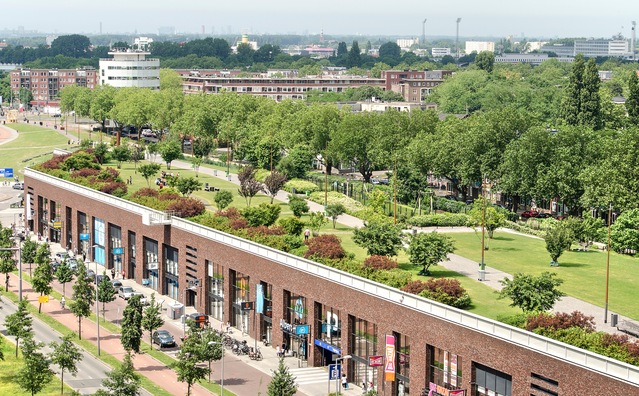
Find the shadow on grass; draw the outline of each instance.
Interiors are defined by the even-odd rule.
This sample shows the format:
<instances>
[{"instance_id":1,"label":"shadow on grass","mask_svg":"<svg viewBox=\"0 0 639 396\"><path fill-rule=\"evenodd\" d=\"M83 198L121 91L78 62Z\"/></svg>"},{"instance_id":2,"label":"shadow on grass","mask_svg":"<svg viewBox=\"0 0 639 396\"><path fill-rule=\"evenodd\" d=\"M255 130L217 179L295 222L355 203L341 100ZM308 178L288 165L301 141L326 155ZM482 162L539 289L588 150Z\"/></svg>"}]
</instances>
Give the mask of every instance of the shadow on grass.
<instances>
[{"instance_id":1,"label":"shadow on grass","mask_svg":"<svg viewBox=\"0 0 639 396\"><path fill-rule=\"evenodd\" d=\"M588 266L587 264L583 263L565 262L559 262L559 267L576 268L580 267L584 267ZM553 267L548 267L551 268Z\"/></svg>"},{"instance_id":2,"label":"shadow on grass","mask_svg":"<svg viewBox=\"0 0 639 396\"><path fill-rule=\"evenodd\" d=\"M504 236L495 236L491 239L494 241L513 241L514 239L515 238Z\"/></svg>"}]
</instances>

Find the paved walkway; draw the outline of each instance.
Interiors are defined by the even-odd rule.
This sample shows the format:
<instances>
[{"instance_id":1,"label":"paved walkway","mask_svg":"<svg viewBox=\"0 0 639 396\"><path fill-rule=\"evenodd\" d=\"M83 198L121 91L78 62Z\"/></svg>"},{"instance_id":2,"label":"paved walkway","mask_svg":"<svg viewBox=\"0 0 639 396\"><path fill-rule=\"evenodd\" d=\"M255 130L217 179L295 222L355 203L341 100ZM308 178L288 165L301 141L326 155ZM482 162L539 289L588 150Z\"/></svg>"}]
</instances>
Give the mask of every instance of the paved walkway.
<instances>
[{"instance_id":1,"label":"paved walkway","mask_svg":"<svg viewBox=\"0 0 639 396\"><path fill-rule=\"evenodd\" d=\"M0 125L0 145L4 144L16 139L18 136L18 132L6 126L2 125L1 127Z\"/></svg>"}]
</instances>

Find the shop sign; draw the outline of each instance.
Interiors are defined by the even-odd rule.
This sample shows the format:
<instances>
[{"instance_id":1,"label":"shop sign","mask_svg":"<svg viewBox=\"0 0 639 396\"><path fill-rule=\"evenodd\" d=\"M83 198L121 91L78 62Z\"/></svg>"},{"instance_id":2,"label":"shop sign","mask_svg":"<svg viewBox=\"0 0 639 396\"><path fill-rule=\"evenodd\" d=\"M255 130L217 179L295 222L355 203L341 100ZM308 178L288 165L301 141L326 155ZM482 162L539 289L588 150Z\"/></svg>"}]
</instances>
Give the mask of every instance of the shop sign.
<instances>
[{"instance_id":1,"label":"shop sign","mask_svg":"<svg viewBox=\"0 0 639 396\"><path fill-rule=\"evenodd\" d=\"M369 367L375 367L382 366L383 364L383 356L370 356L369 359Z\"/></svg>"},{"instance_id":2,"label":"shop sign","mask_svg":"<svg viewBox=\"0 0 639 396\"><path fill-rule=\"evenodd\" d=\"M395 379L396 364L395 341L395 336L386 335L386 353L385 376L385 381L394 381Z\"/></svg>"},{"instance_id":3,"label":"shop sign","mask_svg":"<svg viewBox=\"0 0 639 396\"><path fill-rule=\"evenodd\" d=\"M53 222L53 228L61 228L62 226L62 222Z\"/></svg>"},{"instance_id":4,"label":"shop sign","mask_svg":"<svg viewBox=\"0 0 639 396\"><path fill-rule=\"evenodd\" d=\"M122 255L123 253L123 248L121 247L117 247L119 248L113 248L113 254L116 255Z\"/></svg>"},{"instance_id":5,"label":"shop sign","mask_svg":"<svg viewBox=\"0 0 639 396\"><path fill-rule=\"evenodd\" d=\"M466 395L466 391L465 389L455 390L450 390L443 387L430 382L429 385L429 389L432 393L432 396L436 396L440 395L445 396L464 396Z\"/></svg>"},{"instance_id":6,"label":"shop sign","mask_svg":"<svg viewBox=\"0 0 639 396\"><path fill-rule=\"evenodd\" d=\"M295 333L299 335L305 335L309 334L310 330L310 326L308 325L302 325L300 326L295 326Z\"/></svg>"},{"instance_id":7,"label":"shop sign","mask_svg":"<svg viewBox=\"0 0 639 396\"><path fill-rule=\"evenodd\" d=\"M254 309L254 302L242 302L241 305L241 309L244 311L249 311Z\"/></svg>"},{"instance_id":8,"label":"shop sign","mask_svg":"<svg viewBox=\"0 0 639 396\"><path fill-rule=\"evenodd\" d=\"M317 339L315 339L315 344L323 348L341 356L341 350L336 348Z\"/></svg>"},{"instance_id":9,"label":"shop sign","mask_svg":"<svg viewBox=\"0 0 639 396\"><path fill-rule=\"evenodd\" d=\"M90 234L86 233L82 233L84 234L80 234L80 240L89 240L90 238Z\"/></svg>"}]
</instances>

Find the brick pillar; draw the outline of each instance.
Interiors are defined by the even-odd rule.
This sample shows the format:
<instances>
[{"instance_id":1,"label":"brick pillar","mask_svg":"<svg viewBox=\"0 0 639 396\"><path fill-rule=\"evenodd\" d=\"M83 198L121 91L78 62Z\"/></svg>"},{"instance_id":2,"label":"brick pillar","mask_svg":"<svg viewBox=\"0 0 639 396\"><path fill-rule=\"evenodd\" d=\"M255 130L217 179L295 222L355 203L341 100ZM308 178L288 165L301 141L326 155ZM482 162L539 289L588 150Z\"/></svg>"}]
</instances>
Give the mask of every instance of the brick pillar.
<instances>
[{"instance_id":1,"label":"brick pillar","mask_svg":"<svg viewBox=\"0 0 639 396\"><path fill-rule=\"evenodd\" d=\"M307 347L309 350L309 356L308 360L309 364L315 367L318 367L322 365L322 352L319 346L315 346L315 339L320 337L321 329L321 325L319 324L321 319L321 303L317 302L314 302L312 316L308 315L312 318L312 324L310 333L309 338L309 344Z\"/></svg>"},{"instance_id":2,"label":"brick pillar","mask_svg":"<svg viewBox=\"0 0 639 396\"><path fill-rule=\"evenodd\" d=\"M275 347L280 346L284 341L283 334L280 328L280 320L285 318L286 310L285 298L285 294L283 288L273 285L273 308L272 312L273 328L272 330L273 334L273 341L272 345Z\"/></svg>"},{"instance_id":3,"label":"brick pillar","mask_svg":"<svg viewBox=\"0 0 639 396\"><path fill-rule=\"evenodd\" d=\"M411 394L420 394L422 389L428 387L428 382L425 374L429 365L428 351L424 342L414 343L416 339L411 337L410 352L410 365L409 382Z\"/></svg>"},{"instance_id":4,"label":"brick pillar","mask_svg":"<svg viewBox=\"0 0 639 396\"><path fill-rule=\"evenodd\" d=\"M146 266L144 257L145 253L144 240L143 233L139 232L135 234L136 248L136 258L135 262L136 264L136 279L140 279L139 283L141 284L142 282L141 280L145 278L145 266Z\"/></svg>"},{"instance_id":5,"label":"brick pillar","mask_svg":"<svg viewBox=\"0 0 639 396\"><path fill-rule=\"evenodd\" d=\"M223 288L224 292L223 315L224 322L231 322L232 308L232 294L231 292L234 279L231 279L231 271L227 265L223 265L224 281Z\"/></svg>"}]
</instances>

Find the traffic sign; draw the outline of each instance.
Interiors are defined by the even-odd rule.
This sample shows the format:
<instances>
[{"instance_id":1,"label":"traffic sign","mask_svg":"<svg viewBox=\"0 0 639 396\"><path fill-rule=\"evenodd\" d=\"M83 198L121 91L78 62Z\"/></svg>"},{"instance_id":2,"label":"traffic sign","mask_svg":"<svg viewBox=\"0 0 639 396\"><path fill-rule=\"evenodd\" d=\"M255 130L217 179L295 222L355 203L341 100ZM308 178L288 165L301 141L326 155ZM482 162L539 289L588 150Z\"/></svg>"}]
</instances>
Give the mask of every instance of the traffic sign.
<instances>
[{"instance_id":1,"label":"traffic sign","mask_svg":"<svg viewBox=\"0 0 639 396\"><path fill-rule=\"evenodd\" d=\"M116 255L122 255L123 253L123 248L121 247L117 248L113 248L113 254Z\"/></svg>"},{"instance_id":2,"label":"traffic sign","mask_svg":"<svg viewBox=\"0 0 639 396\"><path fill-rule=\"evenodd\" d=\"M243 311L247 311L255 309L254 308L254 302L242 302L241 304L241 308Z\"/></svg>"},{"instance_id":3,"label":"traffic sign","mask_svg":"<svg viewBox=\"0 0 639 396\"><path fill-rule=\"evenodd\" d=\"M49 301L49 296L40 296L38 297L38 301L40 304L44 303L48 303Z\"/></svg>"},{"instance_id":4,"label":"traffic sign","mask_svg":"<svg viewBox=\"0 0 639 396\"><path fill-rule=\"evenodd\" d=\"M0 177L8 178L13 177L13 168L0 168Z\"/></svg>"},{"instance_id":5,"label":"traffic sign","mask_svg":"<svg viewBox=\"0 0 639 396\"><path fill-rule=\"evenodd\" d=\"M333 365L329 365L329 380L336 380L340 378L341 376L341 365L337 364L331 364Z\"/></svg>"}]
</instances>

